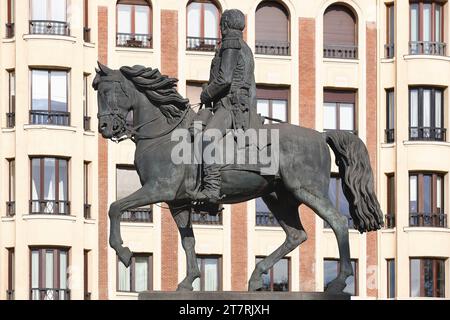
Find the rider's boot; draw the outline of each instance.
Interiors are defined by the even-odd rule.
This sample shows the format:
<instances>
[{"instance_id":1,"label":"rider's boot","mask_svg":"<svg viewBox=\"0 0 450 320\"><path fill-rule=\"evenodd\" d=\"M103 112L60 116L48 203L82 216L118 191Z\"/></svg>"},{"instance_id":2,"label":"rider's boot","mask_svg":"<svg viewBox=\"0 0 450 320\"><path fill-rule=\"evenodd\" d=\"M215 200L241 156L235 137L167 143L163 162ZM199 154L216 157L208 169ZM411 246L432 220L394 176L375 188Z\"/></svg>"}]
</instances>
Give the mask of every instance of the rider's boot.
<instances>
[{"instance_id":1,"label":"rider's boot","mask_svg":"<svg viewBox=\"0 0 450 320\"><path fill-rule=\"evenodd\" d=\"M220 165L216 164L204 164L203 172L204 171L203 187L196 195L195 200L199 202L208 202L213 204L217 204L223 197L221 197L220 192L221 182Z\"/></svg>"}]
</instances>

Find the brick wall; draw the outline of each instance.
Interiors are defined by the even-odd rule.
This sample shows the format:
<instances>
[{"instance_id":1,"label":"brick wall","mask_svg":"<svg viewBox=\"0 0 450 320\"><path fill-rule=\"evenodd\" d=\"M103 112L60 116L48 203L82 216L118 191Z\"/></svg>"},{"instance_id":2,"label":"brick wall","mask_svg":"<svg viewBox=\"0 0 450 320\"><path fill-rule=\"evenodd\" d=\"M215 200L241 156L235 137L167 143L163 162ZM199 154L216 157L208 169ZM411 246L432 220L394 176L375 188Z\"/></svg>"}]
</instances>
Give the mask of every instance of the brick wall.
<instances>
[{"instance_id":1,"label":"brick wall","mask_svg":"<svg viewBox=\"0 0 450 320\"><path fill-rule=\"evenodd\" d=\"M99 208L98 215L98 229L99 233L98 238L99 254L98 258L99 268L98 281L99 299L108 299L108 230L107 228L108 218L108 146L107 141L100 134L98 137L98 157L99 161L98 166L98 204ZM99 61L104 64L108 64L108 11L107 7L98 7L98 53Z\"/></svg>"},{"instance_id":2,"label":"brick wall","mask_svg":"<svg viewBox=\"0 0 450 320\"><path fill-rule=\"evenodd\" d=\"M247 289L248 276L247 271L248 244L247 233L247 203L239 203L231 206L231 291L246 291Z\"/></svg>"},{"instance_id":3,"label":"brick wall","mask_svg":"<svg viewBox=\"0 0 450 320\"><path fill-rule=\"evenodd\" d=\"M304 127L315 128L315 97L316 93L315 78L315 20L312 18L299 18L299 90L300 104L299 109L300 125ZM315 213L310 209L305 206L301 206L300 213L302 223L308 236L308 240L300 246L300 291L315 291L315 265L316 261L315 248Z\"/></svg>"}]
</instances>

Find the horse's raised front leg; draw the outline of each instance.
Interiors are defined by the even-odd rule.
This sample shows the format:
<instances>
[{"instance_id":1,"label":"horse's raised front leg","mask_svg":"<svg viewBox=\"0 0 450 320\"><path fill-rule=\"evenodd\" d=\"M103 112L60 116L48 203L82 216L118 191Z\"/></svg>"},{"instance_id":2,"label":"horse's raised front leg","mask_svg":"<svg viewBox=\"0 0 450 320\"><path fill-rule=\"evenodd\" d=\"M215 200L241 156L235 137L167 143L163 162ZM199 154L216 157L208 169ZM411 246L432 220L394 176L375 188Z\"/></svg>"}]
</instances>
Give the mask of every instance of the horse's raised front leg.
<instances>
[{"instance_id":1,"label":"horse's raised front leg","mask_svg":"<svg viewBox=\"0 0 450 320\"><path fill-rule=\"evenodd\" d=\"M176 223L180 233L182 245L186 255L187 272L186 276L179 284L176 291L192 291L193 287L192 285L195 280L200 277L201 273L198 267L196 254L195 249L195 239L192 227L191 220L191 208L176 209L171 206L171 212L174 219Z\"/></svg>"},{"instance_id":2,"label":"horse's raised front leg","mask_svg":"<svg viewBox=\"0 0 450 320\"><path fill-rule=\"evenodd\" d=\"M257 264L252 274L248 284L248 291L255 291L261 289L263 285L262 275L266 272L283 257L294 249L307 239L307 236L300 221L298 211L298 202L291 196L286 195L287 191L283 191L282 193L272 194L262 197L264 201L276 218L286 234L286 241L272 253Z\"/></svg>"},{"instance_id":3,"label":"horse's raised front leg","mask_svg":"<svg viewBox=\"0 0 450 320\"><path fill-rule=\"evenodd\" d=\"M158 201L152 199L148 189L145 186L128 196L120 200L113 202L110 206L109 213L108 213L110 220L110 232L109 243L111 247L115 250L120 260L124 265L128 267L130 265L132 254L129 248L122 246L123 242L121 237L120 226L120 219L122 212L127 210L136 208L154 203Z\"/></svg>"}]
</instances>

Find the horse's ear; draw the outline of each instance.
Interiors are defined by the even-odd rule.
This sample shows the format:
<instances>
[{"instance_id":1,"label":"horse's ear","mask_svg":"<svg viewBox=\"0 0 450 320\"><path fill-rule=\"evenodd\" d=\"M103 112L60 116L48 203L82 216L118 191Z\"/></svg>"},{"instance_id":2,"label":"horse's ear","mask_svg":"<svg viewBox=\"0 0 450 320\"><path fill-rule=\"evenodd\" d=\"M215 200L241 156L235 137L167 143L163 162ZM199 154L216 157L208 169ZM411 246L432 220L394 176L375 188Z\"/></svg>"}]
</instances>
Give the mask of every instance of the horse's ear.
<instances>
[{"instance_id":1,"label":"horse's ear","mask_svg":"<svg viewBox=\"0 0 450 320\"><path fill-rule=\"evenodd\" d=\"M99 69L106 75L110 74L114 71L113 70L104 65L99 62L98 63Z\"/></svg>"}]
</instances>

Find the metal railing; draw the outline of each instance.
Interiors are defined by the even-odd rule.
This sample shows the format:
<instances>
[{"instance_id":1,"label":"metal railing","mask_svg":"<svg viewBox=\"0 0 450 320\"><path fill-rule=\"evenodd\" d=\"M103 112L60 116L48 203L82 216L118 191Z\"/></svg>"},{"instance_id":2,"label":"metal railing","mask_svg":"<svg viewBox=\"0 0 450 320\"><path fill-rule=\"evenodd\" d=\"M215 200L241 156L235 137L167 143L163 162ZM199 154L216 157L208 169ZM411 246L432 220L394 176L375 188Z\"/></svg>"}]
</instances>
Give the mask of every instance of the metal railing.
<instances>
[{"instance_id":1,"label":"metal railing","mask_svg":"<svg viewBox=\"0 0 450 320\"><path fill-rule=\"evenodd\" d=\"M256 40L255 45L255 53L258 54L266 55L270 55L289 56L290 54L290 42L282 41L262 41Z\"/></svg>"},{"instance_id":2,"label":"metal railing","mask_svg":"<svg viewBox=\"0 0 450 320\"><path fill-rule=\"evenodd\" d=\"M219 38L194 37L187 36L186 41L186 49L192 51L213 51L217 48L220 43L221 39Z\"/></svg>"},{"instance_id":3,"label":"metal railing","mask_svg":"<svg viewBox=\"0 0 450 320\"><path fill-rule=\"evenodd\" d=\"M84 42L90 43L91 41L91 28L85 27L83 29L83 36Z\"/></svg>"},{"instance_id":4,"label":"metal railing","mask_svg":"<svg viewBox=\"0 0 450 320\"><path fill-rule=\"evenodd\" d=\"M271 212L263 212L265 211L258 212L257 210L256 215L256 226L279 226L279 222L277 220Z\"/></svg>"},{"instance_id":5,"label":"metal railing","mask_svg":"<svg viewBox=\"0 0 450 320\"><path fill-rule=\"evenodd\" d=\"M13 38L15 35L15 24L13 23L6 23L6 38Z\"/></svg>"},{"instance_id":6,"label":"metal railing","mask_svg":"<svg viewBox=\"0 0 450 320\"><path fill-rule=\"evenodd\" d=\"M193 224L204 225L222 225L222 212L220 212L214 215L205 213L193 212L192 213L192 222Z\"/></svg>"},{"instance_id":7,"label":"metal railing","mask_svg":"<svg viewBox=\"0 0 450 320\"><path fill-rule=\"evenodd\" d=\"M70 112L56 111L48 111L34 110L30 110L30 124L56 125L65 126L70 126Z\"/></svg>"},{"instance_id":8,"label":"metal railing","mask_svg":"<svg viewBox=\"0 0 450 320\"><path fill-rule=\"evenodd\" d=\"M14 290L7 290L6 293L6 300L14 300L15 298L15 294Z\"/></svg>"},{"instance_id":9,"label":"metal railing","mask_svg":"<svg viewBox=\"0 0 450 320\"><path fill-rule=\"evenodd\" d=\"M410 41L409 44L409 53L412 55L436 55L445 56L446 54L446 43L441 42L421 41Z\"/></svg>"},{"instance_id":10,"label":"metal railing","mask_svg":"<svg viewBox=\"0 0 450 320\"><path fill-rule=\"evenodd\" d=\"M416 140L437 141L446 141L446 129L444 128L430 127L410 127L409 130L409 139L412 140Z\"/></svg>"},{"instance_id":11,"label":"metal railing","mask_svg":"<svg viewBox=\"0 0 450 320\"><path fill-rule=\"evenodd\" d=\"M123 47L144 48L152 48L152 35L150 34L145 34L125 33L117 33L116 36L116 45L119 47Z\"/></svg>"},{"instance_id":12,"label":"metal railing","mask_svg":"<svg viewBox=\"0 0 450 320\"><path fill-rule=\"evenodd\" d=\"M388 214L386 215L385 216L385 228L390 229L395 227L395 215L393 214Z\"/></svg>"},{"instance_id":13,"label":"metal railing","mask_svg":"<svg viewBox=\"0 0 450 320\"><path fill-rule=\"evenodd\" d=\"M90 126L91 121L91 117L89 116L84 116L83 121L83 127L85 131L90 131L91 129L91 124Z\"/></svg>"},{"instance_id":14,"label":"metal railing","mask_svg":"<svg viewBox=\"0 0 450 320\"><path fill-rule=\"evenodd\" d=\"M32 34L56 35L68 36L70 35L69 24L66 22L62 21L40 20L29 20L29 33Z\"/></svg>"},{"instance_id":15,"label":"metal railing","mask_svg":"<svg viewBox=\"0 0 450 320\"><path fill-rule=\"evenodd\" d=\"M15 215L15 201L7 201L6 204L6 216L9 217L14 217Z\"/></svg>"},{"instance_id":16,"label":"metal railing","mask_svg":"<svg viewBox=\"0 0 450 320\"><path fill-rule=\"evenodd\" d=\"M30 292L30 299L33 300L70 300L70 290L68 289L54 288L33 288Z\"/></svg>"},{"instance_id":17,"label":"metal railing","mask_svg":"<svg viewBox=\"0 0 450 320\"><path fill-rule=\"evenodd\" d=\"M389 59L394 57L395 55L395 44L393 43L388 43L390 44L385 44L384 49L385 47L385 58L387 58Z\"/></svg>"},{"instance_id":18,"label":"metal railing","mask_svg":"<svg viewBox=\"0 0 450 320\"><path fill-rule=\"evenodd\" d=\"M124 222L132 222L149 223L153 222L153 218L152 209L150 208L136 208L138 209L134 209L128 210L123 212L121 216L121 221Z\"/></svg>"},{"instance_id":19,"label":"metal railing","mask_svg":"<svg viewBox=\"0 0 450 320\"><path fill-rule=\"evenodd\" d=\"M357 59L358 57L358 46L356 45L324 45L324 58L346 59Z\"/></svg>"},{"instance_id":20,"label":"metal railing","mask_svg":"<svg viewBox=\"0 0 450 320\"><path fill-rule=\"evenodd\" d=\"M30 206L29 211L30 209L30 214L45 214L66 215L70 215L70 201L50 200L30 200L29 204Z\"/></svg>"},{"instance_id":21,"label":"metal railing","mask_svg":"<svg viewBox=\"0 0 450 320\"><path fill-rule=\"evenodd\" d=\"M436 227L447 228L447 215L445 214L417 213L410 213L410 218L409 225L412 227Z\"/></svg>"},{"instance_id":22,"label":"metal railing","mask_svg":"<svg viewBox=\"0 0 450 320\"><path fill-rule=\"evenodd\" d=\"M89 204L84 204L84 218L87 219L91 219L91 205Z\"/></svg>"},{"instance_id":23,"label":"metal railing","mask_svg":"<svg viewBox=\"0 0 450 320\"><path fill-rule=\"evenodd\" d=\"M385 129L385 139L386 143L393 143L395 140L395 129Z\"/></svg>"},{"instance_id":24,"label":"metal railing","mask_svg":"<svg viewBox=\"0 0 450 320\"><path fill-rule=\"evenodd\" d=\"M15 112L9 112L7 113L6 114L6 122L7 128L14 128L15 126Z\"/></svg>"}]
</instances>

